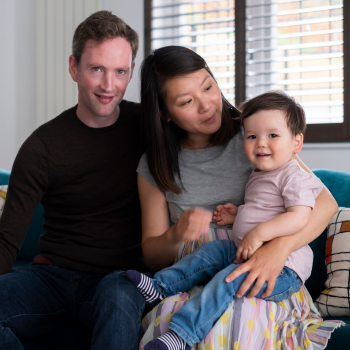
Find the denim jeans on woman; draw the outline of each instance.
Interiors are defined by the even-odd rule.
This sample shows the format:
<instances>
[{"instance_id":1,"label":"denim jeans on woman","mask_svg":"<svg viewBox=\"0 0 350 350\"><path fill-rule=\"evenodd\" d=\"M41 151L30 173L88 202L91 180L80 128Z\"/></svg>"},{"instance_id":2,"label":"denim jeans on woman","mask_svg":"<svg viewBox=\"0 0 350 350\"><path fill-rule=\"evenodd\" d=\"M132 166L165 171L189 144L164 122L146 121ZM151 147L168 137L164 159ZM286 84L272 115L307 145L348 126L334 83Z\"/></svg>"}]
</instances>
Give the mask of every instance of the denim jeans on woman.
<instances>
[{"instance_id":1,"label":"denim jeans on woman","mask_svg":"<svg viewBox=\"0 0 350 350\"><path fill-rule=\"evenodd\" d=\"M138 350L139 334L144 305L144 299L137 289L126 277L124 271L116 271L106 275L93 274L77 272L61 268L55 265L45 265L34 264L24 268L14 268L8 273L0 276L0 350L25 350L18 338L36 337L43 335L63 326L72 317L78 320L86 327L93 330L91 349L96 350L121 349L126 350Z\"/></svg>"},{"instance_id":2,"label":"denim jeans on woman","mask_svg":"<svg viewBox=\"0 0 350 350\"><path fill-rule=\"evenodd\" d=\"M224 312L248 274L244 273L230 283L225 282L225 278L240 265L234 264L237 249L232 241L220 240L207 243L182 259L177 264L156 273L152 281L153 287L163 294L169 296L186 291L200 283L210 280L205 286L202 292L189 301L177 312L173 315L169 327L185 340L191 346L203 339L210 330L216 321ZM296 273L288 267L284 267L277 279L271 296L261 299L273 301L280 301L288 298L300 289L302 282ZM260 298L266 289L266 282L256 296ZM253 283L247 291L245 295L251 290L255 283Z\"/></svg>"}]
</instances>

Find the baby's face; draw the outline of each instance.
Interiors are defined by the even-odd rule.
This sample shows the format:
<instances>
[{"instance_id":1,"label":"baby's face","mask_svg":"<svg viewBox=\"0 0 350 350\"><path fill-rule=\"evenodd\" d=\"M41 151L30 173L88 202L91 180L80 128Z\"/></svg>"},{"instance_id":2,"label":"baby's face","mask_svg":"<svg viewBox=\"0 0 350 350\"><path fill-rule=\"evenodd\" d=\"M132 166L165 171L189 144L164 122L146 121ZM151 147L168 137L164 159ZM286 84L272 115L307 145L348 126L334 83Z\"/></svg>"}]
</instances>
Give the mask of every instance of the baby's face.
<instances>
[{"instance_id":1,"label":"baby's face","mask_svg":"<svg viewBox=\"0 0 350 350\"><path fill-rule=\"evenodd\" d=\"M300 152L299 148L302 144L303 139L302 135L293 136L287 125L285 117L285 112L280 110L262 110L243 120L244 128L244 145L246 154L250 162L257 168L263 171L270 171L276 169L292 159L294 153Z\"/></svg>"}]
</instances>

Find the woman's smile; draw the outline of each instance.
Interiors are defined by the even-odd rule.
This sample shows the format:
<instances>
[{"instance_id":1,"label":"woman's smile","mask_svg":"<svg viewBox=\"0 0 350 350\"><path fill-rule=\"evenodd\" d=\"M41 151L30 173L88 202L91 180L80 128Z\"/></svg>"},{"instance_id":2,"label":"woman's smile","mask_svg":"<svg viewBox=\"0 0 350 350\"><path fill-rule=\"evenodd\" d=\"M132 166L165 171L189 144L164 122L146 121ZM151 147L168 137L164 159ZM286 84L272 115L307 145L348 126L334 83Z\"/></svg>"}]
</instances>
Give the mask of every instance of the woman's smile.
<instances>
[{"instance_id":1,"label":"woman's smile","mask_svg":"<svg viewBox=\"0 0 350 350\"><path fill-rule=\"evenodd\" d=\"M216 113L213 114L213 115L204 121L202 122L205 124L211 124L215 122L216 118Z\"/></svg>"}]
</instances>

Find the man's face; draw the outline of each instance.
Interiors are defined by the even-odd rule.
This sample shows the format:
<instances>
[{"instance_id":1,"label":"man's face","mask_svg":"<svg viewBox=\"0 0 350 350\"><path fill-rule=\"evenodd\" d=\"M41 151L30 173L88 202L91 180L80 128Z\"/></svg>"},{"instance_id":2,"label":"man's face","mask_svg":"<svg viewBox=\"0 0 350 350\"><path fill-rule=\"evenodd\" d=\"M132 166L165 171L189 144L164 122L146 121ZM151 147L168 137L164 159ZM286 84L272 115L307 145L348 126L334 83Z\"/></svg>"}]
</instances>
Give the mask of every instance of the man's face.
<instances>
[{"instance_id":1,"label":"man's face","mask_svg":"<svg viewBox=\"0 0 350 350\"><path fill-rule=\"evenodd\" d=\"M78 107L77 114L82 121L91 126L104 126L109 125L116 121L119 115L119 104L122 100L128 84L132 76L134 65L132 61L132 51L131 46L128 41L120 36L115 38L106 40L99 44L93 40L89 40L86 45L78 66L74 56L70 56L69 61L69 71L73 80L77 82L79 94L78 97Z\"/></svg>"}]
</instances>

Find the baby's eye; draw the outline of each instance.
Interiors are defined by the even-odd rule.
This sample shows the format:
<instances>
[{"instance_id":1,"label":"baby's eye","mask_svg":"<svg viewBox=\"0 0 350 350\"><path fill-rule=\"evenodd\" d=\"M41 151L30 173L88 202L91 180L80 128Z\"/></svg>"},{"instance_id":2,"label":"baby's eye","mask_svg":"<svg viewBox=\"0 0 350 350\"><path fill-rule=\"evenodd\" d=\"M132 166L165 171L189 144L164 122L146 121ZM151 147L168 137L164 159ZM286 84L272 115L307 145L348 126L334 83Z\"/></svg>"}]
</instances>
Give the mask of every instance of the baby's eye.
<instances>
[{"instance_id":1,"label":"baby's eye","mask_svg":"<svg viewBox=\"0 0 350 350\"><path fill-rule=\"evenodd\" d=\"M274 134L270 134L269 137L274 138L278 137L278 135Z\"/></svg>"},{"instance_id":2,"label":"baby's eye","mask_svg":"<svg viewBox=\"0 0 350 350\"><path fill-rule=\"evenodd\" d=\"M251 135L246 138L250 139L254 139L257 137L255 135Z\"/></svg>"},{"instance_id":3,"label":"baby's eye","mask_svg":"<svg viewBox=\"0 0 350 350\"><path fill-rule=\"evenodd\" d=\"M97 72L101 71L100 67L93 67L92 69L96 72Z\"/></svg>"}]
</instances>

